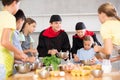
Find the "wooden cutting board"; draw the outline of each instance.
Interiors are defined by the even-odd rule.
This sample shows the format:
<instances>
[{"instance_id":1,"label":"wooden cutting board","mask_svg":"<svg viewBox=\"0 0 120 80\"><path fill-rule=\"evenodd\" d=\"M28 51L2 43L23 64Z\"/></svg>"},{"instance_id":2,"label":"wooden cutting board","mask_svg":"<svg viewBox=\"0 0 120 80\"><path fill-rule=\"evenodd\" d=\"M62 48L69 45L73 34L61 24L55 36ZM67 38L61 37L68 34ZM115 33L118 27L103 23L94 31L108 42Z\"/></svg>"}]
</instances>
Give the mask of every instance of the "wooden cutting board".
<instances>
[{"instance_id":1,"label":"wooden cutting board","mask_svg":"<svg viewBox=\"0 0 120 80\"><path fill-rule=\"evenodd\" d=\"M30 80L34 80L34 76L35 76L34 72L30 72L25 74L16 73L13 77L14 80L27 80L25 79Z\"/></svg>"}]
</instances>

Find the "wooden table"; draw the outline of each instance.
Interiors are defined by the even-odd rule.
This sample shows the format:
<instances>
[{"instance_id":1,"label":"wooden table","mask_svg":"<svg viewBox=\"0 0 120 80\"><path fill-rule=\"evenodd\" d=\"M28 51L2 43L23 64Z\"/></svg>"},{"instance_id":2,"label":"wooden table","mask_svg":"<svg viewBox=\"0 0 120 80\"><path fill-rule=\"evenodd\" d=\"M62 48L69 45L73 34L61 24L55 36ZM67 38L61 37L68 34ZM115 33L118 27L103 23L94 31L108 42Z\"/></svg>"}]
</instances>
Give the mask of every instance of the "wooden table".
<instances>
[{"instance_id":1,"label":"wooden table","mask_svg":"<svg viewBox=\"0 0 120 80\"><path fill-rule=\"evenodd\" d=\"M69 73L66 73L64 77L49 77L45 79L42 79L38 77L38 76L33 73L35 72L30 72L32 73L25 74L21 74L21 77L20 74L16 74L8 78L7 80L119 80L120 78L120 72L112 72L108 74L102 74L104 75L100 78L95 78L91 75L87 76L81 76L75 77L77 76L73 76Z\"/></svg>"}]
</instances>

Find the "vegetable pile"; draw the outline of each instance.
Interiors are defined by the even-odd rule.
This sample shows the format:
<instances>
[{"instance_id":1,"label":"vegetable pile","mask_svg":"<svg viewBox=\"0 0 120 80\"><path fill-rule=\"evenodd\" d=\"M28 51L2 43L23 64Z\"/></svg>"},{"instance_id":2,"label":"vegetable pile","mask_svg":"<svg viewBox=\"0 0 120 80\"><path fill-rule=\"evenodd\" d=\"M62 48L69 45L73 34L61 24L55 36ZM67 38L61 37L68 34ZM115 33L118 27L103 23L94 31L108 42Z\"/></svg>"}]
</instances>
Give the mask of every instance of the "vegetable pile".
<instances>
[{"instance_id":1,"label":"vegetable pile","mask_svg":"<svg viewBox=\"0 0 120 80\"><path fill-rule=\"evenodd\" d=\"M42 60L43 64L46 66L51 66L49 65L53 66L54 70L58 70L58 65L59 65L61 61L60 62L60 58L56 57L55 55L51 55L51 56L44 57Z\"/></svg>"}]
</instances>

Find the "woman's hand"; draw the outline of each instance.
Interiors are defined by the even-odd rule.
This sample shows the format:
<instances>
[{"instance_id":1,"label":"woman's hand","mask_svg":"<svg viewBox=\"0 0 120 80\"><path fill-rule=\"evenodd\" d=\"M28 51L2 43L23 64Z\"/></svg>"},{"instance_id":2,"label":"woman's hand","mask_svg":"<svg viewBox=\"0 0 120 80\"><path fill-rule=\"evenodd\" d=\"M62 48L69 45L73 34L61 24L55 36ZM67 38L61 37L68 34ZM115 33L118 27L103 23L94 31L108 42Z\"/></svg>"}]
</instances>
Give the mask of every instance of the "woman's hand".
<instances>
[{"instance_id":1,"label":"woman's hand","mask_svg":"<svg viewBox=\"0 0 120 80\"><path fill-rule=\"evenodd\" d=\"M116 57L110 58L111 63L112 62L119 61L120 60L120 56L118 56Z\"/></svg>"},{"instance_id":2,"label":"woman's hand","mask_svg":"<svg viewBox=\"0 0 120 80\"><path fill-rule=\"evenodd\" d=\"M58 53L57 49L50 49L52 50L48 50L48 54L54 55L54 54Z\"/></svg>"},{"instance_id":3,"label":"woman's hand","mask_svg":"<svg viewBox=\"0 0 120 80\"><path fill-rule=\"evenodd\" d=\"M95 45L94 48L95 53L96 52L100 52L101 46Z\"/></svg>"}]
</instances>

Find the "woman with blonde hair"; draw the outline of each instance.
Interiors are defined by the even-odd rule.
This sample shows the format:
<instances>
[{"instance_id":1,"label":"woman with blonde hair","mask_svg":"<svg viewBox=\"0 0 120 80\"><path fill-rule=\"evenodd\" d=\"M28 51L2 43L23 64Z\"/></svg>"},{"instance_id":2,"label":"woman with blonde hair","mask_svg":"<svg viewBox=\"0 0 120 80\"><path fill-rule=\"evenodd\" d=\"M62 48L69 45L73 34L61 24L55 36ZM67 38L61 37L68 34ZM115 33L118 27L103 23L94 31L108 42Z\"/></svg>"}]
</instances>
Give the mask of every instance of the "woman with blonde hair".
<instances>
[{"instance_id":1,"label":"woman with blonde hair","mask_svg":"<svg viewBox=\"0 0 120 80\"><path fill-rule=\"evenodd\" d=\"M113 66L114 69L114 66L115 66L116 70L118 68L120 68L118 63L120 59L120 52L119 54L120 46L120 30L119 32L120 28L120 19L117 14L116 8L110 3L105 3L101 5L98 9L98 13L99 19L102 25L101 26L100 33L102 37L104 45L103 47L99 46L95 46L94 49L96 51L101 52L107 55L110 55L111 56L110 60L114 63L111 64L115 65Z\"/></svg>"}]
</instances>

